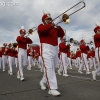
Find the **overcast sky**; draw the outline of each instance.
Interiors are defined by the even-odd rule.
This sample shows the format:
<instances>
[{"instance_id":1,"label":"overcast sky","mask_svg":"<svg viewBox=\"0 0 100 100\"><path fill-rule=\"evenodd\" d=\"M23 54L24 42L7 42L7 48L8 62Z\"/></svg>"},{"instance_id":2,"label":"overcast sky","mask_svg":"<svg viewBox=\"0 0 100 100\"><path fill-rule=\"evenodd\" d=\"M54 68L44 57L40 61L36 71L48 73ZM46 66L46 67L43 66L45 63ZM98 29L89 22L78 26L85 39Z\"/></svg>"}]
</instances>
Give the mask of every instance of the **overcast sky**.
<instances>
[{"instance_id":1,"label":"overcast sky","mask_svg":"<svg viewBox=\"0 0 100 100\"><path fill-rule=\"evenodd\" d=\"M52 18L54 18L56 17L65 11L79 2L81 0L0 0L0 45L1 45L6 41L7 43L14 42L19 34L20 27L23 25L28 32L28 30L29 28L36 27L41 23L42 23L41 19L44 11L46 14L47 12L51 14ZM69 24L65 24L63 23L59 24L65 31L66 29L66 33L67 39L69 37L79 41L84 37L85 41L88 42L93 39L92 36L94 35L94 31L93 31L96 26L95 23L96 21L100 22L100 0L82 0L86 3L86 7L76 13L71 16L70 17L70 22ZM30 36L34 43L39 43L39 40L38 35L36 30L33 35ZM69 14L75 10L77 9L75 8L66 13ZM83 6L83 3L81 3L77 8Z\"/></svg>"}]
</instances>

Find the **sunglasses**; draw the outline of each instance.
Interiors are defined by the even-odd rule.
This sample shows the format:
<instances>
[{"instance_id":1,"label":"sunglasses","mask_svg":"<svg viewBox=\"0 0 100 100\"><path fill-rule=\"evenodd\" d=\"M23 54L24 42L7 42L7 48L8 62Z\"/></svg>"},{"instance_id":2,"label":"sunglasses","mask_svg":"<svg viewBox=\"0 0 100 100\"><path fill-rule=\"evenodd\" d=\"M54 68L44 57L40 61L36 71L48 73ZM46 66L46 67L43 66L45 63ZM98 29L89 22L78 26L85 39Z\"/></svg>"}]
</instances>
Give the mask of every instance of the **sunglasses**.
<instances>
[{"instance_id":1,"label":"sunglasses","mask_svg":"<svg viewBox=\"0 0 100 100\"><path fill-rule=\"evenodd\" d=\"M52 20L52 18L48 18L45 20Z\"/></svg>"}]
</instances>

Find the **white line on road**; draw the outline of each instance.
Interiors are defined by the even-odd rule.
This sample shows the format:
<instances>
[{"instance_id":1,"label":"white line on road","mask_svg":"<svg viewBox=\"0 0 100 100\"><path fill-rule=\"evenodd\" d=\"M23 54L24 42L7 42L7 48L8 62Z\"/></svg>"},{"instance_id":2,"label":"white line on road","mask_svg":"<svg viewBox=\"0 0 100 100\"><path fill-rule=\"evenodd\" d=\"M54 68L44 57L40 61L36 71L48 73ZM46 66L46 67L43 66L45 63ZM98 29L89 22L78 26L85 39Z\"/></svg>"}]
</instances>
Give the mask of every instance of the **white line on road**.
<instances>
[{"instance_id":1,"label":"white line on road","mask_svg":"<svg viewBox=\"0 0 100 100\"><path fill-rule=\"evenodd\" d=\"M89 80L93 80L91 76L91 78L88 78L76 76L69 75L69 77L81 78L82 79ZM34 70L37 71L41 71L39 70ZM100 80L96 80L96 81L100 81ZM56 74L58 74L57 72Z\"/></svg>"},{"instance_id":2,"label":"white line on road","mask_svg":"<svg viewBox=\"0 0 100 100\"><path fill-rule=\"evenodd\" d=\"M92 78L88 78L76 76L68 75L71 77L80 78L88 80L89 79L90 80L94 80ZM100 80L96 80L96 81L100 81Z\"/></svg>"}]
</instances>

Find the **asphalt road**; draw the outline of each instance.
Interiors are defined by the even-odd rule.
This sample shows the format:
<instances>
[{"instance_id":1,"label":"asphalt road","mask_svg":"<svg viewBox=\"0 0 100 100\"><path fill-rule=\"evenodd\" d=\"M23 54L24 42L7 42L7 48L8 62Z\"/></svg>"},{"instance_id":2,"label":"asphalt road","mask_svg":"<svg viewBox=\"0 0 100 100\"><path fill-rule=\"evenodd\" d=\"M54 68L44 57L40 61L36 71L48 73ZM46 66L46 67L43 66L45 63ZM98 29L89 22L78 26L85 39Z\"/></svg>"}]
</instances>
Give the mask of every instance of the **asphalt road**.
<instances>
[{"instance_id":1,"label":"asphalt road","mask_svg":"<svg viewBox=\"0 0 100 100\"><path fill-rule=\"evenodd\" d=\"M93 81L92 79L92 75L86 75L85 70L83 74L80 74L78 73L76 68L70 69L68 71L69 77L65 77L61 75L56 74L57 76L58 85L59 89L57 89L61 92L61 96L55 97L51 95L48 94L48 89L46 90L41 90L40 87L39 83L42 77L43 73L44 72L40 72L39 68L35 66L34 68L33 66L31 71L30 71L26 69L24 71L24 75L26 80L22 82L23 81L18 80L16 77L17 68L14 67L13 70L14 74L12 75L8 75L7 70L7 68L5 72L4 73L1 69L0 72L0 100L100 100L100 76L97 77L97 81Z\"/></svg>"}]
</instances>

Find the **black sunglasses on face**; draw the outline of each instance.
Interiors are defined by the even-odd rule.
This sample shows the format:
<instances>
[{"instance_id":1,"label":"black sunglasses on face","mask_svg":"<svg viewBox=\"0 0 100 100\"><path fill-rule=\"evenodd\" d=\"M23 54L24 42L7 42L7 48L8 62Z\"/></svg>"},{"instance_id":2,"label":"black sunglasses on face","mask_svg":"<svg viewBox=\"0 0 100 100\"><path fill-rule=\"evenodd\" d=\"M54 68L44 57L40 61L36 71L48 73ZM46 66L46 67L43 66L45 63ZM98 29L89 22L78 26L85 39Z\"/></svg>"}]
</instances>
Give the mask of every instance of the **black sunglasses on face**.
<instances>
[{"instance_id":1,"label":"black sunglasses on face","mask_svg":"<svg viewBox=\"0 0 100 100\"><path fill-rule=\"evenodd\" d=\"M52 20L52 18L48 18L45 20Z\"/></svg>"}]
</instances>

